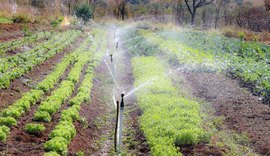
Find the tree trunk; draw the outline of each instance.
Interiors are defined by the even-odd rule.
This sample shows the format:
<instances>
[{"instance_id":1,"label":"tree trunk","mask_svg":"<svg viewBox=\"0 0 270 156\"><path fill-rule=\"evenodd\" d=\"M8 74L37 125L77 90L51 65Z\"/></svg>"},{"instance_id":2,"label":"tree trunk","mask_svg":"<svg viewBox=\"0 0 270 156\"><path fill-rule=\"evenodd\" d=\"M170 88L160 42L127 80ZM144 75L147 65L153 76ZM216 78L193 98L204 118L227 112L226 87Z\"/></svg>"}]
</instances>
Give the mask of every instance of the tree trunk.
<instances>
[{"instance_id":1,"label":"tree trunk","mask_svg":"<svg viewBox=\"0 0 270 156\"><path fill-rule=\"evenodd\" d=\"M191 25L194 26L195 26L195 19L196 11L194 9L194 12L192 14L191 21Z\"/></svg>"}]
</instances>

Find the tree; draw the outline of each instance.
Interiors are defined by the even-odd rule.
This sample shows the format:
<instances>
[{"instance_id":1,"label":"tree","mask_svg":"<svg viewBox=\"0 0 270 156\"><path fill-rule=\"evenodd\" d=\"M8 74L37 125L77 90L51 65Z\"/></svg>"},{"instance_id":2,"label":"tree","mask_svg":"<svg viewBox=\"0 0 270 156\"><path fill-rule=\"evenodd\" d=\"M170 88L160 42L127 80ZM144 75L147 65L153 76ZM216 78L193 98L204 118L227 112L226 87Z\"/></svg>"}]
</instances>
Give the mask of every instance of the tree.
<instances>
[{"instance_id":1,"label":"tree","mask_svg":"<svg viewBox=\"0 0 270 156\"><path fill-rule=\"evenodd\" d=\"M124 20L126 12L126 2L127 1L123 0L122 1L118 7L118 10L121 16L122 20Z\"/></svg>"},{"instance_id":2,"label":"tree","mask_svg":"<svg viewBox=\"0 0 270 156\"><path fill-rule=\"evenodd\" d=\"M188 9L188 10L191 15L191 24L194 25L195 25L195 18L197 9L204 6L211 4L214 0L184 0Z\"/></svg>"},{"instance_id":3,"label":"tree","mask_svg":"<svg viewBox=\"0 0 270 156\"><path fill-rule=\"evenodd\" d=\"M78 18L82 18L84 22L85 21L89 21L92 16L92 9L89 5L83 4L81 5L77 5L75 8L75 14Z\"/></svg>"}]
</instances>

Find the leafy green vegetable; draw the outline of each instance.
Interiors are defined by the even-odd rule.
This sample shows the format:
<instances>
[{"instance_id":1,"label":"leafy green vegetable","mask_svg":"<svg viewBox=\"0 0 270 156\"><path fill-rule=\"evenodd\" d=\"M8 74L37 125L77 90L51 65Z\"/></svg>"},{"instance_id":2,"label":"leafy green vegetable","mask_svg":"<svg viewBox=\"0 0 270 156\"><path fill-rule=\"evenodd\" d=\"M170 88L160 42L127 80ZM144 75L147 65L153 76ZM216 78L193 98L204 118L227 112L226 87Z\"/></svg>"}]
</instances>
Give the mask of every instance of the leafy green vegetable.
<instances>
[{"instance_id":1,"label":"leafy green vegetable","mask_svg":"<svg viewBox=\"0 0 270 156\"><path fill-rule=\"evenodd\" d=\"M46 130L45 129L45 128L43 124L31 123L27 124L25 126L25 131L30 134L38 134Z\"/></svg>"}]
</instances>

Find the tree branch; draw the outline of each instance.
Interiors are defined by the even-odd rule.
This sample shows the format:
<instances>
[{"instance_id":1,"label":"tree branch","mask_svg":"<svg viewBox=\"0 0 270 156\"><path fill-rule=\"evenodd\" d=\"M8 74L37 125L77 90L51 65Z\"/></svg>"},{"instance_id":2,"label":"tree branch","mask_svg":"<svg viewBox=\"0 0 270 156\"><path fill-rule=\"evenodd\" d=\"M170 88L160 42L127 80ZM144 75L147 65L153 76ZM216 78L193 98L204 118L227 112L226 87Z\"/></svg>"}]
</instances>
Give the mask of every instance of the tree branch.
<instances>
[{"instance_id":1,"label":"tree branch","mask_svg":"<svg viewBox=\"0 0 270 156\"><path fill-rule=\"evenodd\" d=\"M189 0L185 0L185 2L187 6L190 13L191 15L192 13L192 11L188 3Z\"/></svg>"}]
</instances>

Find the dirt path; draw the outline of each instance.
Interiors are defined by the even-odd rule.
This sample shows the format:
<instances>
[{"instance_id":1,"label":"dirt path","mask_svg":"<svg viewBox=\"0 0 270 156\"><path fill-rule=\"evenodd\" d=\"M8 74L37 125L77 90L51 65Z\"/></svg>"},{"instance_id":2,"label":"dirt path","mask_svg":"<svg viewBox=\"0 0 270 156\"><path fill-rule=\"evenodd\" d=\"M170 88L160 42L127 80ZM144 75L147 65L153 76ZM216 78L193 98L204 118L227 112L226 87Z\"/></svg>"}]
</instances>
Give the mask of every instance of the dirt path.
<instances>
[{"instance_id":1,"label":"dirt path","mask_svg":"<svg viewBox=\"0 0 270 156\"><path fill-rule=\"evenodd\" d=\"M236 80L233 80L221 74L200 73L184 72L178 72L179 77L183 77L183 83L191 87L191 93L195 96L203 99L207 102L212 103L216 111L216 116L225 116L225 125L232 129L242 133L247 133L251 140L251 144L254 149L259 153L263 155L270 155L270 108L266 105L261 102L258 97L252 95L245 89L240 87Z\"/></svg>"},{"instance_id":2,"label":"dirt path","mask_svg":"<svg viewBox=\"0 0 270 156\"><path fill-rule=\"evenodd\" d=\"M120 95L123 91L127 92L133 89L134 78L133 77L129 53L118 53L125 47L120 47L116 52L115 50L114 35L110 28L107 38L108 54L114 54L113 60L114 64L113 66L110 61L110 56L106 55L104 56L95 72L96 76L94 80L93 88L91 94L91 104L83 104L80 114L87 120L88 126L84 128L82 124L78 121L75 125L78 132L76 136L69 147L69 155L74 155L80 151L84 151L85 155L99 156L114 155L114 136L113 138L115 121L115 105L114 107L112 96L115 95L116 100L120 100ZM145 138L139 128L138 117L140 114L139 108L135 105L136 101L134 95L125 100L126 107L125 108L127 115L125 115L125 124L124 143L126 152L133 155L147 155L149 148L145 142ZM106 61L109 67L115 66L115 80L118 86L117 87L105 62Z\"/></svg>"}]
</instances>

